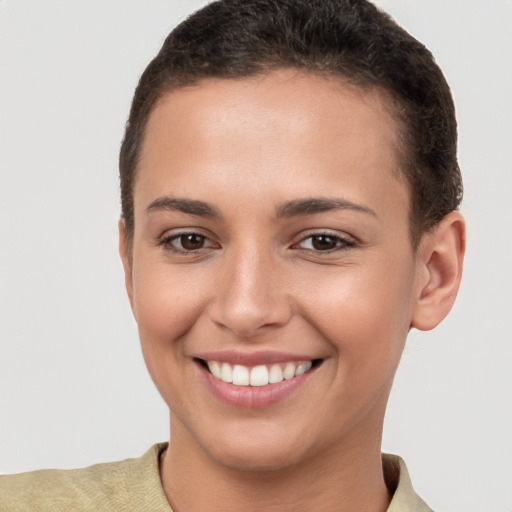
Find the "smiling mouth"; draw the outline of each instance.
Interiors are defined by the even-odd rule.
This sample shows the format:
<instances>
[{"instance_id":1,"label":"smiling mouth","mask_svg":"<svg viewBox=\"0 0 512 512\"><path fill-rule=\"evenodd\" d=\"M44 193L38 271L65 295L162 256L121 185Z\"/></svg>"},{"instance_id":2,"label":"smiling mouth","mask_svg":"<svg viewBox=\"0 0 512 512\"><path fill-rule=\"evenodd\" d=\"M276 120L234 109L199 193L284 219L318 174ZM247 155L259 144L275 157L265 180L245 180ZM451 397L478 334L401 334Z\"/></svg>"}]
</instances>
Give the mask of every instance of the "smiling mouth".
<instances>
[{"instance_id":1,"label":"smiling mouth","mask_svg":"<svg viewBox=\"0 0 512 512\"><path fill-rule=\"evenodd\" d=\"M321 359L306 361L286 362L267 365L259 365L250 367L238 364L233 364L211 360L198 359L198 362L218 380L238 386L245 386L260 387L279 383L285 380L291 380L306 373L321 363Z\"/></svg>"}]
</instances>

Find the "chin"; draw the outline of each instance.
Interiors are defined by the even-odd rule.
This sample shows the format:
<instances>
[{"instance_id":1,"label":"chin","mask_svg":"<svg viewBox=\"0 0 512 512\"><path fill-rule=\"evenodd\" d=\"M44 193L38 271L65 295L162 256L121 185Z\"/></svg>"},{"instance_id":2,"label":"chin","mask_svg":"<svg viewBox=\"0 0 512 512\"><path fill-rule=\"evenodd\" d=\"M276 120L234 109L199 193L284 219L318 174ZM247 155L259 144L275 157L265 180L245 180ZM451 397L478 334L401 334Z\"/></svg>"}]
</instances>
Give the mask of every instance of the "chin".
<instances>
[{"instance_id":1,"label":"chin","mask_svg":"<svg viewBox=\"0 0 512 512\"><path fill-rule=\"evenodd\" d=\"M266 421L260 428L247 428L237 434L233 430L226 432L224 436L218 436L214 439L210 439L208 443L203 444L203 448L211 459L225 467L233 470L245 472L272 472L290 469L306 459L312 458L322 447L305 437L303 428L294 432L291 428L276 427L272 428ZM321 437L325 442L325 436Z\"/></svg>"},{"instance_id":2,"label":"chin","mask_svg":"<svg viewBox=\"0 0 512 512\"><path fill-rule=\"evenodd\" d=\"M223 451L220 453L210 453L210 456L215 459L221 465L234 471L259 473L281 471L288 469L297 462L297 452L293 450L279 451L263 449L257 446L252 447L244 446L242 450Z\"/></svg>"}]
</instances>

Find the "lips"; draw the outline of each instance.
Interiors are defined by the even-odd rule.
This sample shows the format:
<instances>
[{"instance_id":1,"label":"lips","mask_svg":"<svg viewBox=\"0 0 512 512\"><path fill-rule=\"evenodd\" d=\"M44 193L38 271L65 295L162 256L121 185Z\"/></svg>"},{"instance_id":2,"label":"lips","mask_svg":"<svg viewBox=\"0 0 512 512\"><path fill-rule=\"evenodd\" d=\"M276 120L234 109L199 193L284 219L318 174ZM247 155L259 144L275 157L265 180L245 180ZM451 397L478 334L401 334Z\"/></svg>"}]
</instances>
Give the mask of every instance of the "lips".
<instances>
[{"instance_id":1,"label":"lips","mask_svg":"<svg viewBox=\"0 0 512 512\"><path fill-rule=\"evenodd\" d=\"M216 352L205 354L194 358L203 380L210 391L222 402L230 406L246 408L258 408L265 407L278 403L294 393L307 382L324 360L286 354L270 353L262 353L242 354L238 352Z\"/></svg>"}]
</instances>

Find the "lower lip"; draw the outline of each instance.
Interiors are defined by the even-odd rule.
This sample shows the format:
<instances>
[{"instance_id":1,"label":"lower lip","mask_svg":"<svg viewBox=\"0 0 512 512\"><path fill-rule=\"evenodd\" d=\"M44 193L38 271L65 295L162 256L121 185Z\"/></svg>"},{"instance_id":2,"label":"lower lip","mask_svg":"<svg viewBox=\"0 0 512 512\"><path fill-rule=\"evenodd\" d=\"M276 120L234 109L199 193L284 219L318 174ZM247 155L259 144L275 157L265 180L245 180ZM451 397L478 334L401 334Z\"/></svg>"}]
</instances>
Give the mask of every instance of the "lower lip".
<instances>
[{"instance_id":1,"label":"lower lip","mask_svg":"<svg viewBox=\"0 0 512 512\"><path fill-rule=\"evenodd\" d=\"M225 382L215 377L202 366L198 365L201 371L201 375L210 391L219 399L223 402L231 406L243 408L261 408L269 406L279 402L292 394L296 391L309 379L311 375L316 369L316 367L301 375L288 380L284 380L278 383L270 384L263 386L240 386Z\"/></svg>"}]
</instances>

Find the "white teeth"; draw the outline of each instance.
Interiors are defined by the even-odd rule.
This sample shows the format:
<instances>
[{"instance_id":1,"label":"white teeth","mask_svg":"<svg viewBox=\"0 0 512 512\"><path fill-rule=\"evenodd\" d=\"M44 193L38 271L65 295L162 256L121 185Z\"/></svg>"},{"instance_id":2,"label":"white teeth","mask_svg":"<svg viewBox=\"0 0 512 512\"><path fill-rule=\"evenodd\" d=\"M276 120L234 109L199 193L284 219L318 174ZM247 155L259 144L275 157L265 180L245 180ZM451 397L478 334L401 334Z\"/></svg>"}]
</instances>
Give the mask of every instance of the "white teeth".
<instances>
[{"instance_id":1,"label":"white teeth","mask_svg":"<svg viewBox=\"0 0 512 512\"><path fill-rule=\"evenodd\" d=\"M214 361L208 361L207 364L210 371L215 377L220 379L221 377L221 370L220 365L218 362Z\"/></svg>"},{"instance_id":2,"label":"white teeth","mask_svg":"<svg viewBox=\"0 0 512 512\"><path fill-rule=\"evenodd\" d=\"M295 374L293 375L297 376L301 375L309 370L312 366L312 362L311 361L307 361L309 362L302 363L297 366L295 370Z\"/></svg>"},{"instance_id":3,"label":"white teeth","mask_svg":"<svg viewBox=\"0 0 512 512\"><path fill-rule=\"evenodd\" d=\"M283 374L283 379L288 380L292 379L295 375L295 364L291 363L287 363L284 369Z\"/></svg>"},{"instance_id":4,"label":"white teeth","mask_svg":"<svg viewBox=\"0 0 512 512\"><path fill-rule=\"evenodd\" d=\"M269 382L269 373L267 367L263 365L261 365L252 368L250 372L250 386L266 386Z\"/></svg>"},{"instance_id":5,"label":"white teeth","mask_svg":"<svg viewBox=\"0 0 512 512\"><path fill-rule=\"evenodd\" d=\"M283 379L283 374L282 370L280 366L276 364L275 364L271 366L268 379L269 383L277 383L282 381Z\"/></svg>"},{"instance_id":6,"label":"white teeth","mask_svg":"<svg viewBox=\"0 0 512 512\"><path fill-rule=\"evenodd\" d=\"M259 365L251 368L241 365L232 365L226 362L222 363L215 361L206 361L208 368L213 376L227 383L232 383L239 386L264 386L277 383L297 377L305 373L311 369L312 365L312 361L296 363L291 362L278 364L274 364L269 367L265 365Z\"/></svg>"},{"instance_id":7,"label":"white teeth","mask_svg":"<svg viewBox=\"0 0 512 512\"><path fill-rule=\"evenodd\" d=\"M249 370L247 367L240 365L234 365L233 370L232 376L232 380L233 384L237 385L248 386L250 382L249 381Z\"/></svg>"},{"instance_id":8,"label":"white teeth","mask_svg":"<svg viewBox=\"0 0 512 512\"><path fill-rule=\"evenodd\" d=\"M220 379L224 381L224 382L231 383L233 379L231 365L227 363L223 363L221 368L221 372Z\"/></svg>"}]
</instances>

